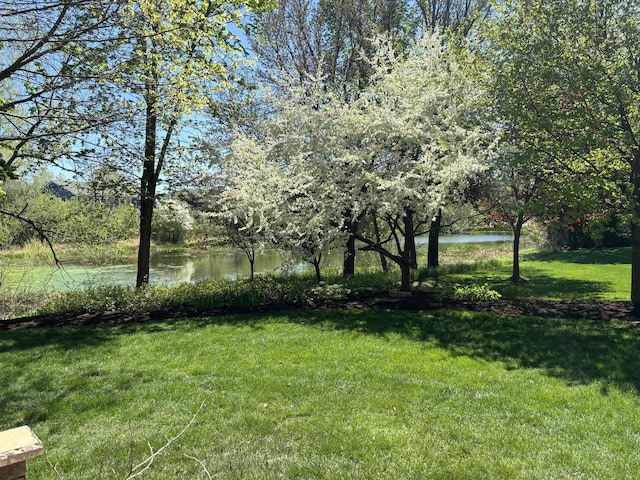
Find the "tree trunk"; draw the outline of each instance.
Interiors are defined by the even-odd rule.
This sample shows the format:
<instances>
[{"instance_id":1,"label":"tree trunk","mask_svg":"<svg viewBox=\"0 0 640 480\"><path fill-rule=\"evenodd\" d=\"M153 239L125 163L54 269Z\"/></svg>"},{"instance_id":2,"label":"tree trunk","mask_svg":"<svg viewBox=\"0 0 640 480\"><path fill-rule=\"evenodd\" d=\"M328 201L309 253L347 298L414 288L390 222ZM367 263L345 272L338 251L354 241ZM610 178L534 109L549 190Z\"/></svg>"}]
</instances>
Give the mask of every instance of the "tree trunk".
<instances>
[{"instance_id":1,"label":"tree trunk","mask_svg":"<svg viewBox=\"0 0 640 480\"><path fill-rule=\"evenodd\" d=\"M514 235L513 246L513 258L512 275L509 280L514 283L520 283L524 281L520 274L519 252L520 248L520 239L521 235L522 227L524 223L524 215L521 211L518 216L515 224L513 230Z\"/></svg>"},{"instance_id":2,"label":"tree trunk","mask_svg":"<svg viewBox=\"0 0 640 480\"><path fill-rule=\"evenodd\" d=\"M404 247L409 264L411 269L418 269L414 226L413 211L407 209L405 213L404 222L404 234L405 240Z\"/></svg>"},{"instance_id":3,"label":"tree trunk","mask_svg":"<svg viewBox=\"0 0 640 480\"><path fill-rule=\"evenodd\" d=\"M355 275L355 259L356 253L355 240L355 236L350 233L347 241L346 248L344 253L343 266L343 277L349 277Z\"/></svg>"},{"instance_id":4,"label":"tree trunk","mask_svg":"<svg viewBox=\"0 0 640 480\"><path fill-rule=\"evenodd\" d=\"M427 268L434 268L439 267L439 237L441 228L442 216L442 209L439 208L432 219L429 234L428 246L427 261Z\"/></svg>"},{"instance_id":5,"label":"tree trunk","mask_svg":"<svg viewBox=\"0 0 640 480\"><path fill-rule=\"evenodd\" d=\"M400 290L404 292L411 292L411 264L408 257L403 256L403 260L399 265L401 269L401 283Z\"/></svg>"},{"instance_id":6,"label":"tree trunk","mask_svg":"<svg viewBox=\"0 0 640 480\"><path fill-rule=\"evenodd\" d=\"M152 224L152 219L157 181L156 170L157 114L157 104L156 85L149 83L146 87L146 93L145 97L146 105L145 141L143 171L141 177L140 200L140 219L136 287L139 288L149 283L150 259Z\"/></svg>"},{"instance_id":7,"label":"tree trunk","mask_svg":"<svg viewBox=\"0 0 640 480\"><path fill-rule=\"evenodd\" d=\"M247 254L250 264L250 281L254 281L255 263L255 251L251 250L253 251L247 252Z\"/></svg>"},{"instance_id":8,"label":"tree trunk","mask_svg":"<svg viewBox=\"0 0 640 480\"><path fill-rule=\"evenodd\" d=\"M139 244L137 260L137 270L136 287L139 288L149 283L150 262L153 204L154 200L152 196L151 198L142 198L140 208Z\"/></svg>"},{"instance_id":9,"label":"tree trunk","mask_svg":"<svg viewBox=\"0 0 640 480\"><path fill-rule=\"evenodd\" d=\"M631 255L632 267L631 290L631 300L633 304L633 312L634 316L640 316L640 150L635 153L632 169L632 176L634 192L634 217L631 227Z\"/></svg>"},{"instance_id":10,"label":"tree trunk","mask_svg":"<svg viewBox=\"0 0 640 480\"><path fill-rule=\"evenodd\" d=\"M374 215L373 223L374 227L374 231L377 244L380 245L381 243L381 237L378 223L376 218ZM387 259L385 255L379 252L381 267L383 272L388 272L389 270Z\"/></svg>"},{"instance_id":11,"label":"tree trunk","mask_svg":"<svg viewBox=\"0 0 640 480\"><path fill-rule=\"evenodd\" d=\"M316 281L319 285L322 282L321 273L320 265L321 259L320 257L316 259L314 257L313 263L315 271Z\"/></svg>"}]
</instances>

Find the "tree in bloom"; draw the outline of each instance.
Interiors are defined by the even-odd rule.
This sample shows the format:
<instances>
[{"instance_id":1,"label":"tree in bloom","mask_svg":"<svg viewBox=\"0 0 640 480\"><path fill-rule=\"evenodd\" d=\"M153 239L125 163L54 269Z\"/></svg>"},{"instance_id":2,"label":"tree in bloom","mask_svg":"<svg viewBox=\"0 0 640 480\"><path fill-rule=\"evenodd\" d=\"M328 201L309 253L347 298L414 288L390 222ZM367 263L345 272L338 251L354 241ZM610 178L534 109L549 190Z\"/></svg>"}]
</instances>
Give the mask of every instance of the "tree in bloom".
<instances>
[{"instance_id":1,"label":"tree in bloom","mask_svg":"<svg viewBox=\"0 0 640 480\"><path fill-rule=\"evenodd\" d=\"M435 35L423 39L404 57L398 56L389 42L381 42L373 61L374 71L372 84L354 104L352 110L359 124L358 133L361 151L370 161L367 170L370 180L367 184L371 200L369 212L385 222L390 233L388 238L382 241L361 235L357 237L370 249L380 252L400 266L402 273L401 289L410 290L410 269L416 265L414 237L427 232L434 212L463 198L469 178L484 169L493 153L494 132L485 121L483 91L465 76L453 53L447 50L443 37Z\"/></svg>"},{"instance_id":2,"label":"tree in bloom","mask_svg":"<svg viewBox=\"0 0 640 480\"><path fill-rule=\"evenodd\" d=\"M275 165L266 162L264 146L254 139L243 136L235 139L230 153L225 159L222 170L218 176L225 187L217 200L217 209L212 215L214 219L221 221L233 243L244 251L250 263L250 278L254 277L255 256L276 241L271 234L269 218L276 214L273 210L274 204L270 199L280 181L280 173Z\"/></svg>"},{"instance_id":3,"label":"tree in bloom","mask_svg":"<svg viewBox=\"0 0 640 480\"><path fill-rule=\"evenodd\" d=\"M126 0L118 26L120 34L117 48L111 46L106 60L100 67L103 72L92 89L92 98L106 111L115 111L121 120L118 130L111 124L109 130L101 132L105 154L110 155L123 171L139 171L140 223L136 286L141 287L149 283L149 260L151 244L152 220L158 187L172 162L180 163L183 150L179 147L185 136L183 130L186 124L209 105L212 93L232 88L235 80L232 69L246 53L236 31L245 28L246 17L252 14L275 6L274 0L229 0L221 1L199 0Z\"/></svg>"},{"instance_id":4,"label":"tree in bloom","mask_svg":"<svg viewBox=\"0 0 640 480\"><path fill-rule=\"evenodd\" d=\"M267 246L281 249L291 253L295 259L313 264L317 280L321 280L321 263L328 251L343 244L342 211L344 190L338 190L339 183L335 177L335 158L341 151L340 143L344 138L342 127L337 127L344 119L339 110L344 107L333 94L322 87L322 82L312 79L310 85L303 87L291 83L286 86L286 95L270 97L274 112L270 117L259 122L253 132L237 131L222 167L221 175L226 188L219 201L220 209L218 216L228 225L238 226L236 244L249 244L260 249ZM346 177L352 181L359 179L356 171ZM340 175L344 176L346 166L342 165Z\"/></svg>"},{"instance_id":5,"label":"tree in bloom","mask_svg":"<svg viewBox=\"0 0 640 480\"><path fill-rule=\"evenodd\" d=\"M245 210L264 204L261 228L271 238L319 265L319 253L335 246L343 247L351 233L367 247L397 263L402 272L402 290L410 290L410 271L415 261L415 236L426 229L433 211L463 195L468 177L484 169L491 152L492 135L483 119L483 92L467 79L438 35L420 41L406 56L396 55L390 41L381 38L376 45L378 52L372 62L372 82L355 98L347 101L325 86L322 75L311 77L306 85L293 82L279 88L272 116L263 121L259 132L252 137L238 132L230 158L247 157L242 164L256 170L244 170L244 178L261 177L267 170L270 179L264 197L257 198L253 182L235 181L233 195L249 200ZM388 228L389 237L378 239L359 227L375 219L383 221ZM232 166L226 177L240 179L240 172ZM260 145L259 155L246 145Z\"/></svg>"}]
</instances>

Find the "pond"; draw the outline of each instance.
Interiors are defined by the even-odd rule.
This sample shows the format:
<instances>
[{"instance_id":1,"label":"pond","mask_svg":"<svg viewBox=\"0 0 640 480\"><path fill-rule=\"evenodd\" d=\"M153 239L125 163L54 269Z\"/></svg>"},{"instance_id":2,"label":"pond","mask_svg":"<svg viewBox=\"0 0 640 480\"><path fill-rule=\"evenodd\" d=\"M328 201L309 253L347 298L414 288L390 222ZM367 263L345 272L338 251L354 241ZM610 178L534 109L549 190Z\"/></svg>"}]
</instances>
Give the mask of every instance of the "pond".
<instances>
[{"instance_id":1,"label":"pond","mask_svg":"<svg viewBox=\"0 0 640 480\"><path fill-rule=\"evenodd\" d=\"M52 267L28 267L1 272L2 288L5 292L30 290L35 291L72 290L103 285L134 285L136 276L136 265L132 264L104 266L88 266L65 264L63 269ZM222 251L212 250L201 254L168 252L151 255L150 281L153 284L161 284L170 285L208 280L246 278L251 273L248 260L244 253L236 250ZM472 234L441 236L440 245L469 243L506 242L513 240L510 233L492 233ZM256 274L275 272L284 267L285 261L279 252L271 250L257 256L255 264ZM328 265L339 268L343 257L338 251L329 256ZM297 271L304 271L312 268L305 264L290 266ZM417 244L423 245L428 243L428 238L417 238Z\"/></svg>"}]
</instances>

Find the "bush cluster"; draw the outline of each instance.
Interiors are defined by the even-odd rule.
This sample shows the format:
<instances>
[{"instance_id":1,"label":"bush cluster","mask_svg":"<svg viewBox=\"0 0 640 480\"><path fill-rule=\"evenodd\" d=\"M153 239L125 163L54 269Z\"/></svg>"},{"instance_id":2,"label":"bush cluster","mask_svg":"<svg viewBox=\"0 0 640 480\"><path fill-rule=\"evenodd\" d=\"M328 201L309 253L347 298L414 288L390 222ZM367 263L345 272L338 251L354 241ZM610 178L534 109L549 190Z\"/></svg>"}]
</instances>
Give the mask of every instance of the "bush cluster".
<instances>
[{"instance_id":1,"label":"bush cluster","mask_svg":"<svg viewBox=\"0 0 640 480\"><path fill-rule=\"evenodd\" d=\"M455 300L466 301L488 301L501 299L502 295L498 292L489 288L487 284L480 284L464 285L456 284L453 288L452 298Z\"/></svg>"},{"instance_id":2,"label":"bush cluster","mask_svg":"<svg viewBox=\"0 0 640 480\"><path fill-rule=\"evenodd\" d=\"M329 283L318 286L312 276L302 276L292 275L284 276L266 275L257 277L253 280L246 279L236 280L207 280L192 284L182 284L172 287L152 285L139 289L127 286L106 286L94 287L79 291L61 292L40 309L39 313L85 312L92 313L119 311L134 313L177 307L198 311L204 311L225 307L253 308L262 305L303 305L318 301L329 300L339 300L366 295L372 291L380 291L390 288L392 281L390 276L378 275L365 281L335 279L335 283Z\"/></svg>"}]
</instances>

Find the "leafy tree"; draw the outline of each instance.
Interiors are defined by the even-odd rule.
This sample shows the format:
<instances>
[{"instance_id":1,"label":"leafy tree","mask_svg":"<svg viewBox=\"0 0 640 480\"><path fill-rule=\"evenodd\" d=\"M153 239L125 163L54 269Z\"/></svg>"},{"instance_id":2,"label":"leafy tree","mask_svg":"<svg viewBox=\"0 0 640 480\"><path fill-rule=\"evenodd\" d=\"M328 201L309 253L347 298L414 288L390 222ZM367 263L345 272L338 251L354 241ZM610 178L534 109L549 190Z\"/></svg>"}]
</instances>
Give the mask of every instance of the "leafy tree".
<instances>
[{"instance_id":1,"label":"leafy tree","mask_svg":"<svg viewBox=\"0 0 640 480\"><path fill-rule=\"evenodd\" d=\"M245 53L242 44L232 28L243 29L246 14L273 6L272 0L226 0L221 2L205 0L166 0L162 1L128 0L124 9L120 27L122 42L109 58L106 67L109 71L109 81L95 86L96 95L105 111L116 111L122 120L120 130L109 129L104 135L104 147L107 152L121 151L119 160L129 161L120 168L132 171L139 167L140 227L136 286L140 287L148 283L153 210L158 186L165 168L170 161L180 161L182 139L181 130L187 120L206 107L213 91L230 87L234 81L229 68Z\"/></svg>"},{"instance_id":2,"label":"leafy tree","mask_svg":"<svg viewBox=\"0 0 640 480\"><path fill-rule=\"evenodd\" d=\"M55 163L63 157L81 156L84 150L77 146L71 148L79 134L90 130L103 120L90 113L92 103L86 103L81 95L77 95L78 85L84 81L85 65L100 61L97 46L106 44L113 40L113 27L119 21L122 2L109 0L10 0L0 4L0 50L3 56L0 65L0 181L13 177L19 162L27 167L38 161Z\"/></svg>"},{"instance_id":3,"label":"leafy tree","mask_svg":"<svg viewBox=\"0 0 640 480\"><path fill-rule=\"evenodd\" d=\"M474 200L479 209L487 212L490 219L502 225L506 224L511 230L514 236L512 254L512 274L509 280L514 283L524 282L520 272L520 243L523 226L537 215L541 214L549 199L544 193L548 191L545 186L549 171L545 171L543 159L533 157L536 152L525 152L505 147L498 158L492 163L492 167L479 179L481 194Z\"/></svg>"},{"instance_id":4,"label":"leafy tree","mask_svg":"<svg viewBox=\"0 0 640 480\"><path fill-rule=\"evenodd\" d=\"M493 93L500 116L518 139L518 145L544 154L554 171L567 176L563 184L567 196L578 196L591 184L602 190L612 202L624 206L631 226L632 244L632 279L631 298L636 311L640 311L640 119L637 106L640 102L638 84L640 48L640 5L637 1L607 0L596 2L585 0L511 0L497 3L497 13L486 30L486 58L491 66L490 74L495 78Z\"/></svg>"}]
</instances>

